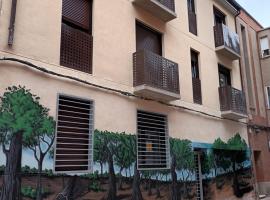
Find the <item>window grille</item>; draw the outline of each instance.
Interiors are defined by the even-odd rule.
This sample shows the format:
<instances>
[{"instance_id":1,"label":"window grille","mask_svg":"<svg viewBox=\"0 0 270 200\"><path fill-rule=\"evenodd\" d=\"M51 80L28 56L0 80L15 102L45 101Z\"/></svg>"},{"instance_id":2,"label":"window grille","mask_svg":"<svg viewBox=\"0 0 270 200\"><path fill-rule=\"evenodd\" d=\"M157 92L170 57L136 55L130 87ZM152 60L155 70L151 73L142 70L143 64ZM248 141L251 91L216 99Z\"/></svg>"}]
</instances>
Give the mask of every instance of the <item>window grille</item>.
<instances>
[{"instance_id":1,"label":"window grille","mask_svg":"<svg viewBox=\"0 0 270 200\"><path fill-rule=\"evenodd\" d=\"M168 169L170 164L169 155L169 141L168 137L167 118L165 115L157 114L152 113L143 111L137 111L137 133L138 131L137 140L137 148L138 170L164 169Z\"/></svg>"},{"instance_id":2,"label":"window grille","mask_svg":"<svg viewBox=\"0 0 270 200\"><path fill-rule=\"evenodd\" d=\"M91 172L92 168L93 158L93 116L93 102L89 100L85 100L68 96L62 95L58 95L58 105L57 128L56 132L55 153L55 172Z\"/></svg>"}]
</instances>

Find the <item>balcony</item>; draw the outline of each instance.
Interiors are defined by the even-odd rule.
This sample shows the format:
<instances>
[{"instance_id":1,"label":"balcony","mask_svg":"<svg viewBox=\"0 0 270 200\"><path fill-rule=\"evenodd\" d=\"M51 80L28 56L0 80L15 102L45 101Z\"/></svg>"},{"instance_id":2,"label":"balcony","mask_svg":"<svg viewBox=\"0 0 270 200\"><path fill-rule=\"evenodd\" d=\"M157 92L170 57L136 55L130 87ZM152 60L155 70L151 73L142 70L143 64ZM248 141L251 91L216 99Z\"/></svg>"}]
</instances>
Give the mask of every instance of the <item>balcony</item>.
<instances>
[{"instance_id":1,"label":"balcony","mask_svg":"<svg viewBox=\"0 0 270 200\"><path fill-rule=\"evenodd\" d=\"M179 78L178 64L162 57L156 54L146 50L142 50L137 52L133 54L133 81L135 89L135 93L147 98L157 99L163 101L169 101L176 100L180 99Z\"/></svg>"},{"instance_id":2,"label":"balcony","mask_svg":"<svg viewBox=\"0 0 270 200\"><path fill-rule=\"evenodd\" d=\"M247 112L245 96L243 92L230 86L223 86L225 87L220 87L219 90L220 106L222 118L223 117L236 120L247 118Z\"/></svg>"},{"instance_id":3,"label":"balcony","mask_svg":"<svg viewBox=\"0 0 270 200\"><path fill-rule=\"evenodd\" d=\"M215 42L216 52L220 53L220 54L230 58L230 59L235 60L240 58L240 42L238 34L235 34L237 33L231 31L226 25L222 24L216 24L218 25L214 26L214 30Z\"/></svg>"},{"instance_id":4,"label":"balcony","mask_svg":"<svg viewBox=\"0 0 270 200\"><path fill-rule=\"evenodd\" d=\"M177 16L175 12L175 4L174 0L132 0L133 3L145 9L150 12L157 17L166 22L170 21L176 18Z\"/></svg>"},{"instance_id":5,"label":"balcony","mask_svg":"<svg viewBox=\"0 0 270 200\"><path fill-rule=\"evenodd\" d=\"M64 23L62 23L61 38L61 44L60 61L60 65L73 69L87 73L92 73L92 65L93 37L89 34L82 31L78 29L76 29Z\"/></svg>"}]
</instances>

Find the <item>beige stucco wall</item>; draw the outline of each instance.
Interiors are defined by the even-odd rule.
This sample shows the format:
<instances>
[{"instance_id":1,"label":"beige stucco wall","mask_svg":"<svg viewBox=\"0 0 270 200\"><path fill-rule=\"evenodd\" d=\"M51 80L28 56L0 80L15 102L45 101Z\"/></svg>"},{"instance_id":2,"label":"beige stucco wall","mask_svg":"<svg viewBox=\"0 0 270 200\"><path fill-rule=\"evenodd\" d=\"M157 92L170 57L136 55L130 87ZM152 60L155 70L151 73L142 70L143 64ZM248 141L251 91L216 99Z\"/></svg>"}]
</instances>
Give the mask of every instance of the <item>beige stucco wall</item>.
<instances>
[{"instance_id":1,"label":"beige stucco wall","mask_svg":"<svg viewBox=\"0 0 270 200\"><path fill-rule=\"evenodd\" d=\"M179 64L181 96L181 100L172 103L216 115L220 117L218 89L219 84L218 75L218 62L232 69L232 85L236 88L241 89L240 71L238 61L233 62L226 58L215 53L213 26L214 22L213 15L213 4L227 15L227 23L231 30L235 30L234 16L224 9L213 0L196 1L197 5L198 37L189 33L188 28L187 6L186 1L176 1L176 10L178 18L168 23L163 22L146 11L133 5L130 0L95 0L93 6L93 36L94 40L93 69L93 75L76 71L59 66L60 54L61 10L61 1L53 1L49 0L35 1L28 0L18 1L14 44L12 48L7 47L7 38L11 1L3 0L0 21L0 56L17 56L60 73L73 76L94 83L126 91L133 92L132 82L133 78L132 67L132 54L136 50L135 31L135 19L139 20L163 33L163 56ZM1 91L10 84L20 84L25 85L41 96L43 102L50 108L53 115L55 114L56 104L56 94L60 92L94 99L96 104L95 123L96 128L118 131L136 132L136 108L144 109L156 112L168 113L169 123L169 131L172 136L191 139L195 141L206 142L211 142L219 136L226 139L239 131L246 139L246 126L224 120L218 120L203 116L170 109L154 103L139 102L135 100L128 100L121 97L90 89L86 87L57 80L53 80L46 76L33 73L24 67L14 68L13 65L0 63L1 85ZM202 86L203 106L193 104L190 59L190 47L200 52L200 71Z\"/></svg>"},{"instance_id":2,"label":"beige stucco wall","mask_svg":"<svg viewBox=\"0 0 270 200\"><path fill-rule=\"evenodd\" d=\"M1 64L0 70L1 78L1 83L0 94L3 94L5 88L11 85L23 85L31 89L31 92L40 96L42 104L50 108L50 115L56 116L57 98L57 94L66 94L94 100L95 108L95 127L96 129L120 132L124 131L132 134L136 133L136 111L139 109L164 114L168 116L169 135L176 138L189 139L196 142L212 143L216 138L220 137L226 140L234 134L239 132L246 140L246 132L245 125L225 120L219 120L189 112L184 111L180 109L169 108L158 103L154 103L131 98L112 93L110 93L95 89L85 85L63 79L55 78L30 69L19 64L9 63L6 62Z\"/></svg>"}]
</instances>

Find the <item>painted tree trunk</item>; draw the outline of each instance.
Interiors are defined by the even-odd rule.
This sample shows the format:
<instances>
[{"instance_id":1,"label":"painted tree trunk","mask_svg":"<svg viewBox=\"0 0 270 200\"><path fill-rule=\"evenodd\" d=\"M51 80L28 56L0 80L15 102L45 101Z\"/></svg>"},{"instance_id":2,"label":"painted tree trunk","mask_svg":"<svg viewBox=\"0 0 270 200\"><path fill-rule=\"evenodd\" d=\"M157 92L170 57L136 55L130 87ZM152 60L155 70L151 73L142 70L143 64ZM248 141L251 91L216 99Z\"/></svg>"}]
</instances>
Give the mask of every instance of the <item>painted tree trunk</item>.
<instances>
[{"instance_id":1,"label":"painted tree trunk","mask_svg":"<svg viewBox=\"0 0 270 200\"><path fill-rule=\"evenodd\" d=\"M233 163L233 188L235 196L239 198L243 196L243 194L240 189L238 178L236 166L236 162L234 160Z\"/></svg>"},{"instance_id":2,"label":"painted tree trunk","mask_svg":"<svg viewBox=\"0 0 270 200\"><path fill-rule=\"evenodd\" d=\"M123 168L121 167L119 171L119 185L118 189L121 190L123 190L123 179L122 174Z\"/></svg>"},{"instance_id":3,"label":"painted tree trunk","mask_svg":"<svg viewBox=\"0 0 270 200\"><path fill-rule=\"evenodd\" d=\"M101 177L103 177L103 164L104 163L100 162L101 172Z\"/></svg>"},{"instance_id":4,"label":"painted tree trunk","mask_svg":"<svg viewBox=\"0 0 270 200\"><path fill-rule=\"evenodd\" d=\"M112 155L109 155L108 161L109 169L109 188L106 199L109 200L115 200L117 199L116 188L116 179L114 169L113 159Z\"/></svg>"},{"instance_id":5,"label":"painted tree trunk","mask_svg":"<svg viewBox=\"0 0 270 200\"><path fill-rule=\"evenodd\" d=\"M140 188L140 174L138 170L137 169L137 163L135 163L134 168L134 175L132 189L132 200L143 200L142 194Z\"/></svg>"},{"instance_id":6,"label":"painted tree trunk","mask_svg":"<svg viewBox=\"0 0 270 200\"><path fill-rule=\"evenodd\" d=\"M172 180L171 187L171 200L180 200L181 198L182 197L178 196L177 179L176 168L176 161L175 156L172 156L171 171L171 176Z\"/></svg>"},{"instance_id":7,"label":"painted tree trunk","mask_svg":"<svg viewBox=\"0 0 270 200\"><path fill-rule=\"evenodd\" d=\"M22 147L22 133L19 132L14 134L11 140L10 147L5 153L6 157L6 164L4 173L3 184L0 200L21 200L21 167Z\"/></svg>"},{"instance_id":8,"label":"painted tree trunk","mask_svg":"<svg viewBox=\"0 0 270 200\"><path fill-rule=\"evenodd\" d=\"M148 196L151 196L152 194L152 182L151 177L152 176L148 177L148 193L147 191Z\"/></svg>"},{"instance_id":9,"label":"painted tree trunk","mask_svg":"<svg viewBox=\"0 0 270 200\"><path fill-rule=\"evenodd\" d=\"M36 200L40 200L44 199L42 197L42 183L41 178L42 170L43 158L40 158L40 161L38 161L38 170L37 185L37 195Z\"/></svg>"},{"instance_id":10,"label":"painted tree trunk","mask_svg":"<svg viewBox=\"0 0 270 200\"><path fill-rule=\"evenodd\" d=\"M75 200L82 195L82 194L85 189L83 186L83 184L81 184L77 176L72 176L68 181L64 189L61 193L59 193L56 199L57 200Z\"/></svg>"},{"instance_id":11,"label":"painted tree trunk","mask_svg":"<svg viewBox=\"0 0 270 200\"><path fill-rule=\"evenodd\" d=\"M157 180L156 187L156 196L157 200L159 198L161 198L161 196L159 184Z\"/></svg>"}]
</instances>

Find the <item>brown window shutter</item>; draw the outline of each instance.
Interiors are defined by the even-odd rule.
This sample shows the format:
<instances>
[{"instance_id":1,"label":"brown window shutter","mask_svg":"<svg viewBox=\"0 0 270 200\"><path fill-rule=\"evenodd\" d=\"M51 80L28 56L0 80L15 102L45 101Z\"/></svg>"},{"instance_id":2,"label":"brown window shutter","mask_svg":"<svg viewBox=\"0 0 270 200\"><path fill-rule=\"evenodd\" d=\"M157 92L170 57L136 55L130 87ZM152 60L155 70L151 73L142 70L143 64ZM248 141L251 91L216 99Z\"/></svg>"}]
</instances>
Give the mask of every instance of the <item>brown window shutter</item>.
<instances>
[{"instance_id":1,"label":"brown window shutter","mask_svg":"<svg viewBox=\"0 0 270 200\"><path fill-rule=\"evenodd\" d=\"M162 55L162 35L156 31L155 31L148 27L138 22L136 24L136 47L137 51L146 50L147 50L159 55Z\"/></svg>"},{"instance_id":2,"label":"brown window shutter","mask_svg":"<svg viewBox=\"0 0 270 200\"><path fill-rule=\"evenodd\" d=\"M92 73L92 63L93 39L91 35L80 30L74 28L64 23L62 23L61 41L60 64L63 66L84 72L88 73Z\"/></svg>"},{"instance_id":3,"label":"brown window shutter","mask_svg":"<svg viewBox=\"0 0 270 200\"><path fill-rule=\"evenodd\" d=\"M63 9L62 13L63 19L69 21L69 22L81 27L82 28L89 30L91 26L91 24L90 17L91 19L90 10L91 3L90 0L63 0Z\"/></svg>"}]
</instances>

